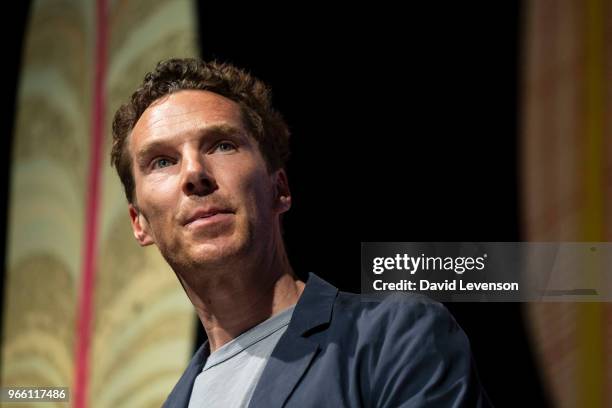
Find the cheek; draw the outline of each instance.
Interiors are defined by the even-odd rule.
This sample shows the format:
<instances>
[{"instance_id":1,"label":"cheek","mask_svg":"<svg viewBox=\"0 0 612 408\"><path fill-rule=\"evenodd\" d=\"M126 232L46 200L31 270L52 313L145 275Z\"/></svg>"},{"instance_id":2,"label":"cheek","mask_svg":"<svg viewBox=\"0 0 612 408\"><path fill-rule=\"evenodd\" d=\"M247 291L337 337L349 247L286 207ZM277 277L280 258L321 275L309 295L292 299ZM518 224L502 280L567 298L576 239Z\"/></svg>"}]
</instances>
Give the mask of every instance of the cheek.
<instances>
[{"instance_id":1,"label":"cheek","mask_svg":"<svg viewBox=\"0 0 612 408\"><path fill-rule=\"evenodd\" d=\"M172 214L173 202L173 197L175 197L176 186L174 185L175 181L171 179L174 177L169 177L162 179L153 179L144 185L138 196L142 211L151 219L164 219L164 215L168 214Z\"/></svg>"},{"instance_id":2,"label":"cheek","mask_svg":"<svg viewBox=\"0 0 612 408\"><path fill-rule=\"evenodd\" d=\"M272 210L273 200L273 190L270 181L270 177L265 169L242 169L231 173L232 177L228 185L233 186L233 195L241 200L244 206L248 206L250 215L256 217L268 213Z\"/></svg>"},{"instance_id":3,"label":"cheek","mask_svg":"<svg viewBox=\"0 0 612 408\"><path fill-rule=\"evenodd\" d=\"M274 214L273 208L274 206L274 198L272 189L267 179L254 179L249 186L252 199L253 197L252 208L252 212L257 218L256 222L259 223L269 224Z\"/></svg>"}]
</instances>

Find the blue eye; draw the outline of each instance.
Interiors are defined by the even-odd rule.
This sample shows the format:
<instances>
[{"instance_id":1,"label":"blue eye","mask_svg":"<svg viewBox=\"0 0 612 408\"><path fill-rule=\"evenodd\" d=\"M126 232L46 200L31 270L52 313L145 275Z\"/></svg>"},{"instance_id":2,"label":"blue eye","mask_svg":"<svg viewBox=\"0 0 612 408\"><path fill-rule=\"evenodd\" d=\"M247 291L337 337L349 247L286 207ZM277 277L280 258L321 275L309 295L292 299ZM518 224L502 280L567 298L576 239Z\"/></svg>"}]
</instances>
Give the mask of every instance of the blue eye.
<instances>
[{"instance_id":1,"label":"blue eye","mask_svg":"<svg viewBox=\"0 0 612 408\"><path fill-rule=\"evenodd\" d=\"M171 160L167 158L158 158L160 159L156 159L153 163L153 168L162 168L170 166L173 164Z\"/></svg>"},{"instance_id":2,"label":"blue eye","mask_svg":"<svg viewBox=\"0 0 612 408\"><path fill-rule=\"evenodd\" d=\"M218 144L217 144L215 148L215 150L217 150L221 152L231 152L235 150L236 150L236 148L232 143L228 142L222 142Z\"/></svg>"}]
</instances>

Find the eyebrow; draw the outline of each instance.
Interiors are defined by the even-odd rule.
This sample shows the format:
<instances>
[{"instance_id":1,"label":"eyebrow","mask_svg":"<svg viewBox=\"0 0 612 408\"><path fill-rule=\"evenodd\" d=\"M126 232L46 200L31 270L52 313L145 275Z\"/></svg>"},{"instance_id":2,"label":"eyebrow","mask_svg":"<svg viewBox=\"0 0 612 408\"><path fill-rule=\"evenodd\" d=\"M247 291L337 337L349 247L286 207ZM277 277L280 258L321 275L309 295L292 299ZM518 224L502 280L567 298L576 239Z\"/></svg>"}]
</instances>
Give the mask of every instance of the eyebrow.
<instances>
[{"instance_id":1,"label":"eyebrow","mask_svg":"<svg viewBox=\"0 0 612 408\"><path fill-rule=\"evenodd\" d=\"M200 136L208 136L227 137L239 135L245 137L247 136L244 130L228 124L221 124L217 125L214 125L199 129L197 132ZM136 161L139 166L146 165L145 160L154 151L159 150L168 146L172 139L172 137L167 137L165 138L160 138L147 143L136 152Z\"/></svg>"}]
</instances>

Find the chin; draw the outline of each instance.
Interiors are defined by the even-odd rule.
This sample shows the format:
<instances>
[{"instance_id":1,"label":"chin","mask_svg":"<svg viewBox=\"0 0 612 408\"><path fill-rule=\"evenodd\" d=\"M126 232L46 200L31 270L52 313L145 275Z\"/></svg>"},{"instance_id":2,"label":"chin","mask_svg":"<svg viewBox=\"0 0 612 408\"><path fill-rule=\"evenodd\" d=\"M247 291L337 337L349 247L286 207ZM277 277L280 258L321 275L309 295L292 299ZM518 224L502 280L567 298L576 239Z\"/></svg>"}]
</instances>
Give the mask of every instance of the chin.
<instances>
[{"instance_id":1,"label":"chin","mask_svg":"<svg viewBox=\"0 0 612 408\"><path fill-rule=\"evenodd\" d=\"M225 266L242 253L245 252L246 245L240 240L228 240L226 236L224 239L214 239L191 248L189 256L191 264L206 268L207 267L216 267L225 265Z\"/></svg>"}]
</instances>

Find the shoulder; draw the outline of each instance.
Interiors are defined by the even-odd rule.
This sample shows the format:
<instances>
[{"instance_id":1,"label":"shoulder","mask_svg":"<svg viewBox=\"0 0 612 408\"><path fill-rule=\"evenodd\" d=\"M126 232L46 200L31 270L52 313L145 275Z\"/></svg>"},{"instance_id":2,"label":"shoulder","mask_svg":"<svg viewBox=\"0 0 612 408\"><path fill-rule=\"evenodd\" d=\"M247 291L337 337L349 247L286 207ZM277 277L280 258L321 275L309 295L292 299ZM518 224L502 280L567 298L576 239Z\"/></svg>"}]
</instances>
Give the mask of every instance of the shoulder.
<instances>
[{"instance_id":1,"label":"shoulder","mask_svg":"<svg viewBox=\"0 0 612 408\"><path fill-rule=\"evenodd\" d=\"M423 295L404 293L396 293L386 296L366 296L343 292L340 292L334 306L334 318L343 319L349 319L361 329L376 330L381 335L388 333L388 335L401 335L409 333L413 335L424 334L432 330L440 334L447 332L461 331L460 327L444 305Z\"/></svg>"},{"instance_id":2,"label":"shoulder","mask_svg":"<svg viewBox=\"0 0 612 408\"><path fill-rule=\"evenodd\" d=\"M345 349L352 353L368 355L373 361L377 361L377 369L387 369L396 364L407 368L425 358L428 362L441 361L446 365L456 365L460 360L462 364L470 365L471 349L468 337L444 305L425 296L414 294L402 293L381 297L370 297L340 292L334 305L330 329L331 335L330 341L335 341L346 346L351 345Z\"/></svg>"},{"instance_id":3,"label":"shoulder","mask_svg":"<svg viewBox=\"0 0 612 408\"><path fill-rule=\"evenodd\" d=\"M334 308L334 318L340 321L348 320L353 328L351 334L357 339L354 353L362 357L363 366L370 375L362 387L367 390L366 401L377 401L380 406L402 406L407 403L411 406L488 406L487 400L479 382L473 362L469 340L464 332L444 305L422 295L400 293L382 297L368 297L340 292Z\"/></svg>"}]
</instances>

